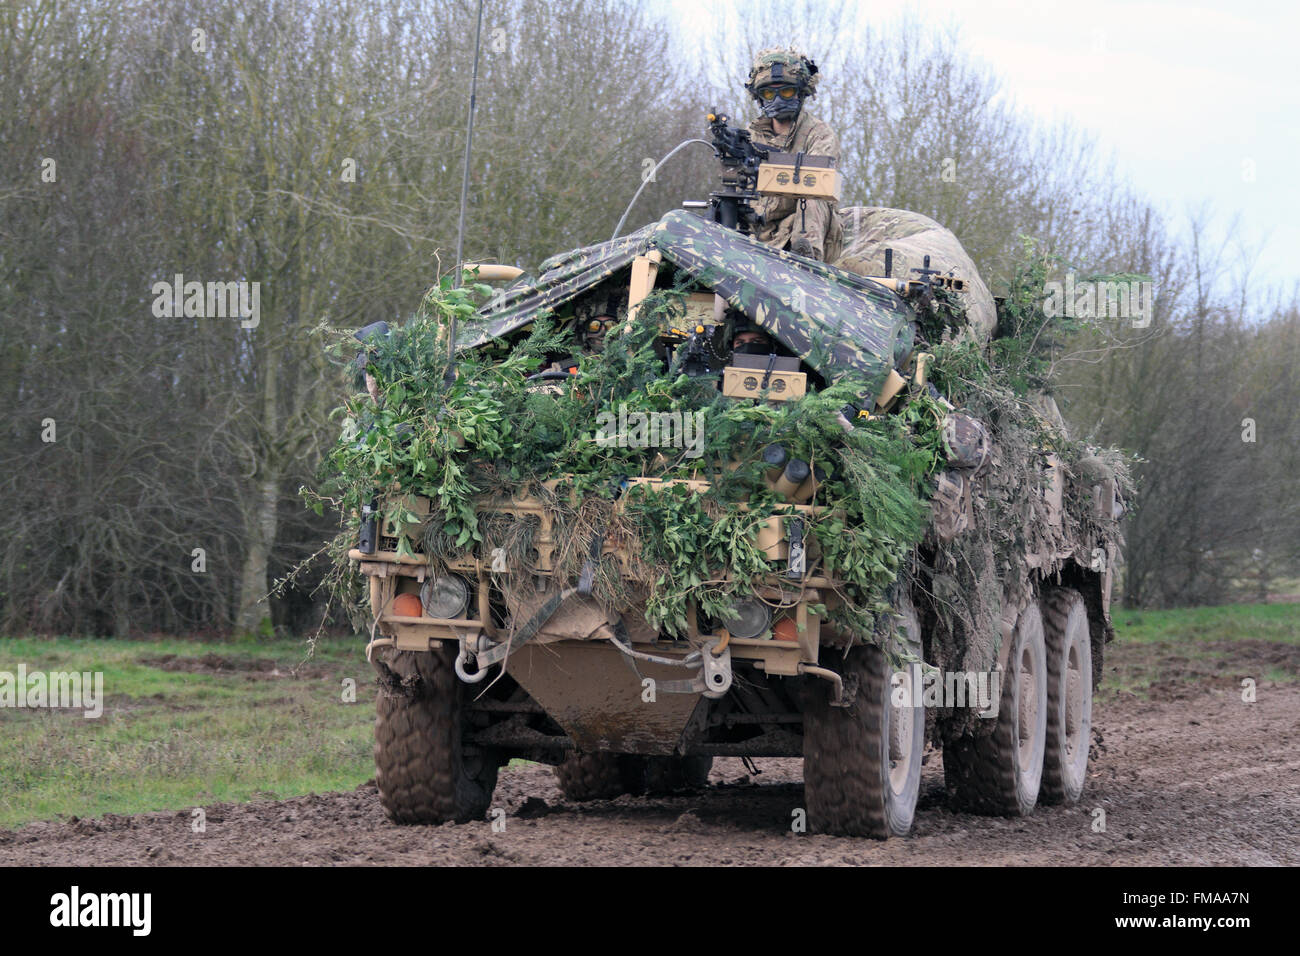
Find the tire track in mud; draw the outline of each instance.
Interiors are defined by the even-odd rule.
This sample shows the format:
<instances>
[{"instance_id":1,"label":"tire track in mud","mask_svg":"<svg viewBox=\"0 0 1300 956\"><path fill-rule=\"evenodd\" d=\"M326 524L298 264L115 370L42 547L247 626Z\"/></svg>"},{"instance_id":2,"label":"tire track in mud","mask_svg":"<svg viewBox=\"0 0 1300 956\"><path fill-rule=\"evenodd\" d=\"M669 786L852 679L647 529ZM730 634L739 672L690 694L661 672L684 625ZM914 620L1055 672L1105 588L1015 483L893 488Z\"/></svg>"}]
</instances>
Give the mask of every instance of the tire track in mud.
<instances>
[{"instance_id":1,"label":"tire track in mud","mask_svg":"<svg viewBox=\"0 0 1300 956\"><path fill-rule=\"evenodd\" d=\"M504 810L505 831L494 832L491 820L436 827L394 827L383 815L373 782L350 792L206 807L206 833L191 833L191 810L39 823L0 832L0 865L259 865L511 865L1088 864L1300 864L1300 770L1293 741L1300 739L1300 684L1260 684L1257 703L1243 704L1237 684L1226 678L1167 700L1147 701L1103 691L1094 704L1093 760L1083 801L1076 807L1041 807L1022 819L988 818L952 812L944 795L941 756L933 753L923 771L922 794L912 837L884 842L791 832L792 811L804 806L801 760L758 760L762 774L751 780L738 760L718 759L707 790L664 798L623 798L579 804L565 803L548 766L503 769L492 807Z\"/></svg>"}]
</instances>

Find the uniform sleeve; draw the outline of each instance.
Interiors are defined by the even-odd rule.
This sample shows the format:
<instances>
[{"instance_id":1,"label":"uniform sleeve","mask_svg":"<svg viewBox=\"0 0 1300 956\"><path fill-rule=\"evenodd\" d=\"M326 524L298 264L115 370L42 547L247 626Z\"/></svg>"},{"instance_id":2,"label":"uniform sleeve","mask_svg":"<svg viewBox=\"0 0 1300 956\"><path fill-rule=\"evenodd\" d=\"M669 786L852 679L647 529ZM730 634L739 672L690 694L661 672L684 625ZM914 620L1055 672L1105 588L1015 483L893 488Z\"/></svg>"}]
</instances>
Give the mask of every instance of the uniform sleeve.
<instances>
[{"instance_id":1,"label":"uniform sleeve","mask_svg":"<svg viewBox=\"0 0 1300 956\"><path fill-rule=\"evenodd\" d=\"M841 156L840 146L836 135L829 125L824 122L819 121L810 128L806 143L802 149L809 154L824 155L832 157L838 167Z\"/></svg>"},{"instance_id":2,"label":"uniform sleeve","mask_svg":"<svg viewBox=\"0 0 1300 956\"><path fill-rule=\"evenodd\" d=\"M815 257L827 262L839 255L839 244L836 232L835 204L825 200L809 200L804 210L792 217L792 237L806 238L813 247ZM810 125L805 141L799 146L802 151L809 154L830 156L838 167L840 159L840 148L837 136L827 123L819 121Z\"/></svg>"}]
</instances>

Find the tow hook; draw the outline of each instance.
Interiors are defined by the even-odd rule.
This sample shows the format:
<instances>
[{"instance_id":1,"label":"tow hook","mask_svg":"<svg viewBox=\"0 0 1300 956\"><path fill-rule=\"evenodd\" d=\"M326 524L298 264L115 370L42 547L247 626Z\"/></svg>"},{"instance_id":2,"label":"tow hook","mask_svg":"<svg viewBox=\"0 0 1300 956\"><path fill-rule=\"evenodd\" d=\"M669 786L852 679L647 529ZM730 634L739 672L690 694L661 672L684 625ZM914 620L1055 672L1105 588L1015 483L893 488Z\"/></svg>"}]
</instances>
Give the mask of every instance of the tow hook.
<instances>
[{"instance_id":1,"label":"tow hook","mask_svg":"<svg viewBox=\"0 0 1300 956\"><path fill-rule=\"evenodd\" d=\"M830 705L836 707L846 707L852 704L856 696L856 685L847 689L841 675L829 669L802 662L797 667L799 673L819 678L830 682L832 686Z\"/></svg>"},{"instance_id":2,"label":"tow hook","mask_svg":"<svg viewBox=\"0 0 1300 956\"><path fill-rule=\"evenodd\" d=\"M455 659L454 668L456 674L460 680L466 683L473 684L480 682L487 676L488 669L479 665L477 653L471 646L471 642L476 645L479 639L476 635L474 638L461 638L460 643L460 649ZM476 670L471 672L466 669L466 664L472 664Z\"/></svg>"},{"instance_id":3,"label":"tow hook","mask_svg":"<svg viewBox=\"0 0 1300 956\"><path fill-rule=\"evenodd\" d=\"M713 699L724 697L729 690L733 679L730 650L726 645L719 642L711 642L702 656L702 668L701 675L704 685L703 696Z\"/></svg>"}]
</instances>

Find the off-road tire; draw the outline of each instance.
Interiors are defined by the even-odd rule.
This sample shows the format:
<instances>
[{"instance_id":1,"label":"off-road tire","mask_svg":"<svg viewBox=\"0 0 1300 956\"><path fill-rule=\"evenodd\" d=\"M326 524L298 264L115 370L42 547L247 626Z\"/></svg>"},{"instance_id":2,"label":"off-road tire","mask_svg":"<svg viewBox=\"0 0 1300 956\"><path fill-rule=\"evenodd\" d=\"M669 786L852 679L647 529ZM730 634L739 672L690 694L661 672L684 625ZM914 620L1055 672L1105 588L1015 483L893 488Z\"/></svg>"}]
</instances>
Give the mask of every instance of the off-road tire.
<instances>
[{"instance_id":1,"label":"off-road tire","mask_svg":"<svg viewBox=\"0 0 1300 956\"><path fill-rule=\"evenodd\" d=\"M713 758L709 756L692 756L688 757L648 757L645 763L645 787L648 795L663 795L688 790L702 789L706 786L713 762Z\"/></svg>"},{"instance_id":2,"label":"off-road tire","mask_svg":"<svg viewBox=\"0 0 1300 956\"><path fill-rule=\"evenodd\" d=\"M920 700L910 700L910 714L892 707L891 698L893 669L886 654L876 646L859 646L850 650L840 669L847 690L856 687L853 703L847 707L831 706L829 693L814 693L804 713L804 776L808 821L814 831L847 836L862 836L880 839L905 835L911 830L920 789L920 777L925 735L925 717ZM909 600L899 611L906 644L919 656L921 645L919 621Z\"/></svg>"},{"instance_id":3,"label":"off-road tire","mask_svg":"<svg viewBox=\"0 0 1300 956\"><path fill-rule=\"evenodd\" d=\"M1074 589L1056 588L1047 592L1042 602L1046 642L1048 686L1047 691L1048 712L1041 803L1073 805L1079 801L1086 783L1088 756L1091 734L1092 674L1091 639L1086 605L1081 594Z\"/></svg>"},{"instance_id":4,"label":"off-road tire","mask_svg":"<svg viewBox=\"0 0 1300 956\"><path fill-rule=\"evenodd\" d=\"M626 793L636 795L645 792L645 774L644 759L635 756L600 752L594 753L570 753L554 769L557 782L565 798L577 802L614 798Z\"/></svg>"},{"instance_id":5,"label":"off-road tire","mask_svg":"<svg viewBox=\"0 0 1300 956\"><path fill-rule=\"evenodd\" d=\"M440 648L426 652L402 652L389 656L390 679L381 683L376 712L374 752L379 799L390 820L399 824L440 824L451 820L460 823L485 818L497 780L498 760L488 751L467 757L463 743L464 713L463 685L455 675L453 651Z\"/></svg>"},{"instance_id":6,"label":"off-road tire","mask_svg":"<svg viewBox=\"0 0 1300 956\"><path fill-rule=\"evenodd\" d=\"M952 804L959 809L986 815L1019 816L1030 814L1038 798L1042 783L1046 736L1047 694L1046 652L1043 621L1038 602L1034 599L1021 612L1014 630L1002 683L998 714L993 732L980 736L964 736L944 746L943 757L946 787Z\"/></svg>"}]
</instances>

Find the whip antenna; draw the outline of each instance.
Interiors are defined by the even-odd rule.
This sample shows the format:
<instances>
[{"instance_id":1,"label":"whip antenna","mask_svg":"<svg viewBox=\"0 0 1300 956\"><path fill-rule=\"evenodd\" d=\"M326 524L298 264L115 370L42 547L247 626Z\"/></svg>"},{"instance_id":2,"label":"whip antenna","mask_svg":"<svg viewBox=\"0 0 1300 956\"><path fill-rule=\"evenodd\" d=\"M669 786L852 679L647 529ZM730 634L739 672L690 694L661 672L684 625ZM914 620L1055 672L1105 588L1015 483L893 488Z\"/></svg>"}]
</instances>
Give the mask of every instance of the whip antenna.
<instances>
[{"instance_id":1,"label":"whip antenna","mask_svg":"<svg viewBox=\"0 0 1300 956\"><path fill-rule=\"evenodd\" d=\"M707 141L693 138L684 141L675 147L656 164L650 172L643 177L641 185L634 194L631 201L618 222L611 237L610 241L616 239L626 220L647 184L652 181L655 174L670 158L687 145L694 143L700 143L707 146L713 145Z\"/></svg>"},{"instance_id":2,"label":"whip antenna","mask_svg":"<svg viewBox=\"0 0 1300 956\"><path fill-rule=\"evenodd\" d=\"M479 0L478 4L470 98L469 103L463 175L460 201L455 273L453 289L462 286L464 235L469 182L472 142L476 100L477 83L483 13L483 0ZM446 379L449 386L455 379L455 359L457 328L457 317L454 311L450 318L448 352L449 364Z\"/></svg>"}]
</instances>

